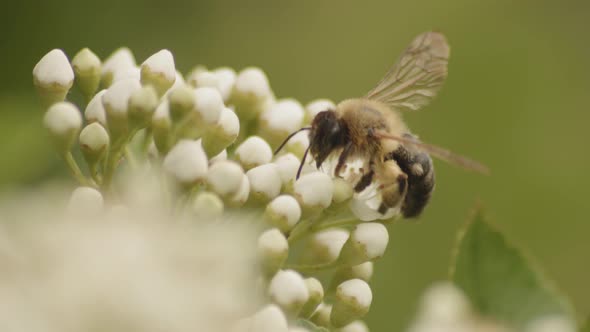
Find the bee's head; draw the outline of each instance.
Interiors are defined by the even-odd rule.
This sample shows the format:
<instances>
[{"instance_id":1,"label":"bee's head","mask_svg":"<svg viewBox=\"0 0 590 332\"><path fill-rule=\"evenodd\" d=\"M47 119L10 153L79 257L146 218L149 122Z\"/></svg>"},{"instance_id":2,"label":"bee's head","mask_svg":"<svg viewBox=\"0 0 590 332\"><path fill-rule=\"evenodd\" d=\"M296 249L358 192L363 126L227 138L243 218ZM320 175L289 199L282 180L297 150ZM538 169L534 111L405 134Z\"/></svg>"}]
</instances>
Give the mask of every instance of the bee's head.
<instances>
[{"instance_id":1,"label":"bee's head","mask_svg":"<svg viewBox=\"0 0 590 332\"><path fill-rule=\"evenodd\" d=\"M310 151L316 162L316 166L319 168L331 152L345 144L348 136L348 130L345 123L337 117L337 114L333 111L329 110L318 113L312 121L309 137L310 145Z\"/></svg>"}]
</instances>

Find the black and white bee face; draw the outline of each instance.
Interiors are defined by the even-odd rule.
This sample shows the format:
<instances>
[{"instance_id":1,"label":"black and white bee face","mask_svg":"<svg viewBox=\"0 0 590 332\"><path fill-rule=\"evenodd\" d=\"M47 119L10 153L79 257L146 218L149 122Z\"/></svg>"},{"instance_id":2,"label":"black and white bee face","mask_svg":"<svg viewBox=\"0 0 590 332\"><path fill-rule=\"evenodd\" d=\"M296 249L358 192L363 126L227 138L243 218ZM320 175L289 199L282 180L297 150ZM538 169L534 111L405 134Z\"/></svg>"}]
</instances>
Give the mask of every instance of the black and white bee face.
<instances>
[{"instance_id":1,"label":"black and white bee face","mask_svg":"<svg viewBox=\"0 0 590 332\"><path fill-rule=\"evenodd\" d=\"M333 111L329 110L318 113L312 122L311 129L309 135L310 147L310 152L316 162L316 166L318 169L328 156L335 150L344 146L349 139L349 134L345 123L337 117L337 114Z\"/></svg>"}]
</instances>

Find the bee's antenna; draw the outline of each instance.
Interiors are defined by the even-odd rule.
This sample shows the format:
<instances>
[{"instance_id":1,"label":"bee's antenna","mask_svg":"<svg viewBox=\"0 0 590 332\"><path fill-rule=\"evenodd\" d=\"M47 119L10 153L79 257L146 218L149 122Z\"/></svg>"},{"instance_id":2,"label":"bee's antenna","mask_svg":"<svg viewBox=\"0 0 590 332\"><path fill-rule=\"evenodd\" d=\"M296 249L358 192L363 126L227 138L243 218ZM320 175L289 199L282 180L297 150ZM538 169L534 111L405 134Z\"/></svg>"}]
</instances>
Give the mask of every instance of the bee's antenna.
<instances>
[{"instance_id":1,"label":"bee's antenna","mask_svg":"<svg viewBox=\"0 0 590 332\"><path fill-rule=\"evenodd\" d=\"M311 130L311 127L304 127L290 134L282 143L276 150L274 153L274 155L278 154L278 153L291 138L295 135L301 131L306 130Z\"/></svg>"},{"instance_id":2,"label":"bee's antenna","mask_svg":"<svg viewBox=\"0 0 590 332\"><path fill-rule=\"evenodd\" d=\"M310 148L309 146L305 151L301 162L298 169L296 177L296 180L300 179L299 178L303 167Z\"/></svg>"}]
</instances>

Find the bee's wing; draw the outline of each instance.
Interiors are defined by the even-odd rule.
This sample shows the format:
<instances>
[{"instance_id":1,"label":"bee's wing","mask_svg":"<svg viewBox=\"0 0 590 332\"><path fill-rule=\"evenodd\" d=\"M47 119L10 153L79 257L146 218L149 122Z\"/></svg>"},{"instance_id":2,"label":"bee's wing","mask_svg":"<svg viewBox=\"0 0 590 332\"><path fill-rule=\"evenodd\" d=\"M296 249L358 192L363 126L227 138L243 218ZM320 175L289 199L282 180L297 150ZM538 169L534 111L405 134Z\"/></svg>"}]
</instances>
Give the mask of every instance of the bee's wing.
<instances>
[{"instance_id":1,"label":"bee's wing","mask_svg":"<svg viewBox=\"0 0 590 332\"><path fill-rule=\"evenodd\" d=\"M489 175L490 171L488 167L476 161L460 155L456 154L449 150L438 146L422 142L412 139L389 134L389 133L378 131L376 134L378 138L395 140L403 144L413 146L425 152L446 162L465 169L477 172L482 174Z\"/></svg>"},{"instance_id":2,"label":"bee's wing","mask_svg":"<svg viewBox=\"0 0 590 332\"><path fill-rule=\"evenodd\" d=\"M436 32L426 32L416 37L394 65L376 87L367 94L366 98L384 103L396 110L417 110L425 106L434 98L447 76L447 66L450 53L450 48L443 34Z\"/></svg>"}]
</instances>

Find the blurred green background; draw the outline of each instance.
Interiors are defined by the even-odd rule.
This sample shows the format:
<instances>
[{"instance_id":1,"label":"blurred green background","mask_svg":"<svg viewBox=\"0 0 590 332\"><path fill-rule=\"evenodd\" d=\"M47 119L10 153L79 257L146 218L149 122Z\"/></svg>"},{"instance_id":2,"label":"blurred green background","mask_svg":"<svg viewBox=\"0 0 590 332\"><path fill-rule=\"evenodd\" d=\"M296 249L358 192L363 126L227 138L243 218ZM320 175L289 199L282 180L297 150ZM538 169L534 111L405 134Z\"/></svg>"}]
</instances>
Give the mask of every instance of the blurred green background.
<instances>
[{"instance_id":1,"label":"blurred green background","mask_svg":"<svg viewBox=\"0 0 590 332\"><path fill-rule=\"evenodd\" d=\"M452 46L449 79L437 101L421 113L407 114L406 119L423 140L445 146L489 164L493 175L486 177L468 173L437 162L437 188L432 202L419 221L395 225L387 254L375 267L374 304L367 320L375 331L399 331L411 318L421 293L429 283L445 278L455 235L477 202L484 206L493 221L535 259L573 301L581 318L590 312L590 224L586 207L590 183L590 115L588 103L590 64L590 2L580 0L498 1L440 0L347 2L343 1L163 1L159 0L93 1L61 0L5 3L0 18L0 156L0 190L32 187L51 178L65 175L60 161L53 153L41 129L41 113L33 92L31 72L35 63L51 48L63 48L71 58L81 47L89 47L103 58L122 44L132 48L139 62L162 47L174 51L177 67L185 73L196 63L212 67L227 65L239 69L251 65L263 67L278 97L294 97L304 103L322 96L336 101L365 94L381 77L414 35L433 28L445 32Z\"/></svg>"}]
</instances>

